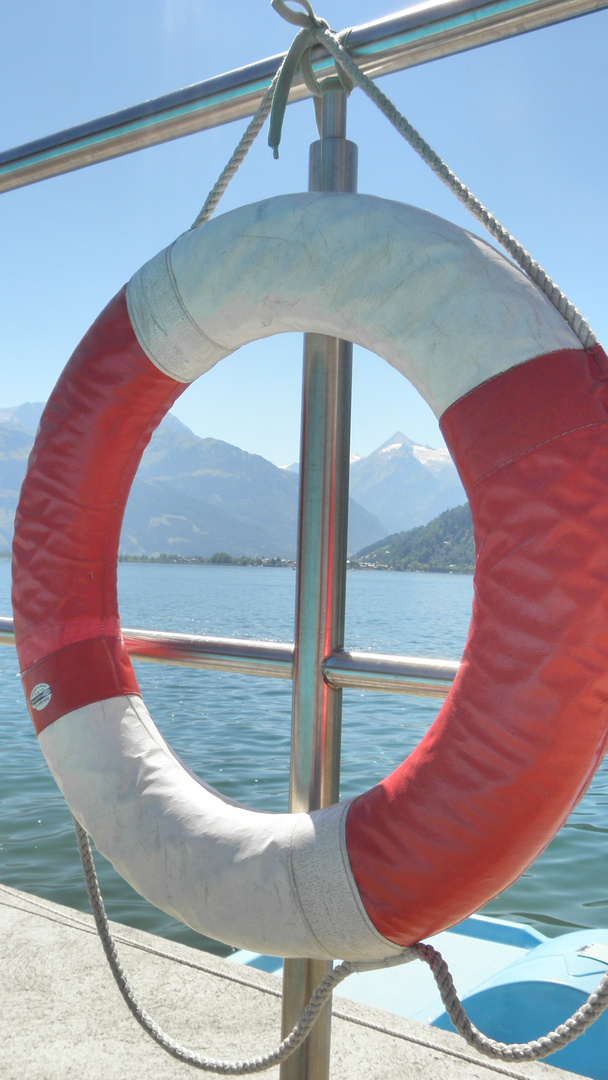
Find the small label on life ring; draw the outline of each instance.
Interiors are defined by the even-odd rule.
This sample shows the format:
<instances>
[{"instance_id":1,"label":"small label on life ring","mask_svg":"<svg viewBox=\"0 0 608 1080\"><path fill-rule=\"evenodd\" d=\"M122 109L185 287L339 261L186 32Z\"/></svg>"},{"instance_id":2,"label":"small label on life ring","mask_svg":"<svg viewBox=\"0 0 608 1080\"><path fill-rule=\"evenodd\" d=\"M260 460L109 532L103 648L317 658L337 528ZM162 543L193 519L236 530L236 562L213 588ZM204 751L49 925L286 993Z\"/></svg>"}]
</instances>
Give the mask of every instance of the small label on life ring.
<instances>
[{"instance_id":1,"label":"small label on life ring","mask_svg":"<svg viewBox=\"0 0 608 1080\"><path fill-rule=\"evenodd\" d=\"M40 683L33 688L30 695L30 703L32 708L38 711L43 710L50 702L52 695L51 687L46 683Z\"/></svg>"}]
</instances>

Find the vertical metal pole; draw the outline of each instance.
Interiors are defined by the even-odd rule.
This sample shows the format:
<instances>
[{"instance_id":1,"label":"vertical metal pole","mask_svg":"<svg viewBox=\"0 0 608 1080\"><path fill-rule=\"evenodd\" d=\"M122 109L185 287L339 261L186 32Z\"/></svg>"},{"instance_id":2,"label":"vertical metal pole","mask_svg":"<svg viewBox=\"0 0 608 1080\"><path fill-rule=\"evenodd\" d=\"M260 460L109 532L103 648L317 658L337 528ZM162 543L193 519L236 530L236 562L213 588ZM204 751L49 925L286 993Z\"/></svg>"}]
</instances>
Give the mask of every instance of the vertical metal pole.
<instances>
[{"instance_id":1,"label":"vertical metal pole","mask_svg":"<svg viewBox=\"0 0 608 1080\"><path fill-rule=\"evenodd\" d=\"M339 785L342 691L331 690L322 677L322 660L344 644L352 362L352 344L322 335L305 334L300 469L300 496L290 792L290 812L304 812L329 805L339 800ZM323 96L321 140L311 145L309 191L355 191L357 179L357 147L346 140L346 94L332 91ZM280 1080L329 1080L331 1007L328 1003L306 1043L280 1067ZM285 960L284 968L282 1037L287 1035L299 1018L313 990L330 968L330 962L315 960Z\"/></svg>"}]
</instances>

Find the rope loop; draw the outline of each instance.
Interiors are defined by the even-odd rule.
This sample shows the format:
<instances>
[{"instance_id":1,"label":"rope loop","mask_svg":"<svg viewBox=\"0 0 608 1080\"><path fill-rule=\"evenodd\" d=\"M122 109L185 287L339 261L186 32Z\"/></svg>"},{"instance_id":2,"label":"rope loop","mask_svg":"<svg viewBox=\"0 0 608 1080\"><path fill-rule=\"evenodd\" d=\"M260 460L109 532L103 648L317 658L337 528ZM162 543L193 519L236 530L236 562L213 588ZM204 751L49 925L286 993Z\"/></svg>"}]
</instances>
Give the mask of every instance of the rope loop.
<instances>
[{"instance_id":1,"label":"rope loop","mask_svg":"<svg viewBox=\"0 0 608 1080\"><path fill-rule=\"evenodd\" d=\"M313 70L311 55L312 48L317 42L324 43L326 34L332 34L327 21L317 16L308 0L291 0L305 8L303 12L295 11L287 5L286 0L270 0L274 10L291 24L301 27L292 44L282 65L273 101L269 127L268 144L272 148L274 157L278 159L283 121L293 80L299 70L306 86L313 96L317 126L321 133L321 116L320 99L324 93L336 91L351 92L354 82L339 61L334 57L336 74L322 80L318 79Z\"/></svg>"},{"instance_id":2,"label":"rope loop","mask_svg":"<svg viewBox=\"0 0 608 1080\"><path fill-rule=\"evenodd\" d=\"M510 1062L534 1061L548 1056L563 1048L583 1034L608 1007L608 972L585 1003L569 1018L549 1033L526 1043L507 1044L487 1037L471 1022L457 993L447 964L440 953L428 944L419 943L415 948L419 957L428 964L435 978L442 1001L453 1025L466 1042L479 1052L490 1058Z\"/></svg>"},{"instance_id":3,"label":"rope loop","mask_svg":"<svg viewBox=\"0 0 608 1080\"><path fill-rule=\"evenodd\" d=\"M293 25L307 28L316 27L325 29L329 29L329 24L323 19L317 16L308 0L292 0L293 3L298 3L301 7L305 9L305 13L296 11L289 7L285 0L271 0L271 4L273 8L280 16Z\"/></svg>"},{"instance_id":4,"label":"rope loop","mask_svg":"<svg viewBox=\"0 0 608 1080\"><path fill-rule=\"evenodd\" d=\"M268 143L272 150L275 159L279 158L279 148L284 117L292 84L304 56L315 38L315 28L307 26L299 31L290 47L280 70L273 98L269 128Z\"/></svg>"}]
</instances>

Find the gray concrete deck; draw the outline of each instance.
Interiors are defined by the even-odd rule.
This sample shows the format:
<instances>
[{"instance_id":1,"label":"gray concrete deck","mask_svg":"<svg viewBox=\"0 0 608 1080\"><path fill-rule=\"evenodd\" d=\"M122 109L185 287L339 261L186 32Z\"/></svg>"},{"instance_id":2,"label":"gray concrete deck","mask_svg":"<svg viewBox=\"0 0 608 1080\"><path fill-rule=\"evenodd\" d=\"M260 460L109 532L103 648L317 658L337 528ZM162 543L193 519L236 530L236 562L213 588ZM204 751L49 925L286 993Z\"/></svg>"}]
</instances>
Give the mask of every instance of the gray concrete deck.
<instances>
[{"instance_id":1,"label":"gray concrete deck","mask_svg":"<svg viewBox=\"0 0 608 1080\"><path fill-rule=\"evenodd\" d=\"M0 1014L0 1079L7 1080L178 1080L203 1074L167 1055L140 1029L127 1010L107 966L91 917L0 884ZM256 970L237 967L213 956L118 924L111 924L124 965L147 1009L170 1035L207 1056L232 1059L249 1057L272 1049L279 1042L280 978ZM498 1077L527 1080L581 1080L571 1073L540 1063L517 1067L490 1062L467 1047L458 1036L340 999L334 1009L331 1080L494 1080ZM277 1080L278 1067L261 1074Z\"/></svg>"}]
</instances>

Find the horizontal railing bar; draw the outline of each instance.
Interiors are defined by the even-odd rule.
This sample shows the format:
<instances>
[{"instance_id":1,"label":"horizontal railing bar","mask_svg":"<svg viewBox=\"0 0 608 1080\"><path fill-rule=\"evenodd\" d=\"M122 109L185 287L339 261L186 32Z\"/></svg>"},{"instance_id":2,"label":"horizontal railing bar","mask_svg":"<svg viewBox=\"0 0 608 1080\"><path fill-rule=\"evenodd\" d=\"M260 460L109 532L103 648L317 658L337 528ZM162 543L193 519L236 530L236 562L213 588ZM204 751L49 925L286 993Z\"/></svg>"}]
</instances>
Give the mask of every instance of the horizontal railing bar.
<instances>
[{"instance_id":1,"label":"horizontal railing bar","mask_svg":"<svg viewBox=\"0 0 608 1080\"><path fill-rule=\"evenodd\" d=\"M212 637L131 629L124 628L123 635L131 659L240 674L288 679L293 679L294 645L286 643ZM450 661L377 654L354 651L338 651L327 659L323 666L324 677L333 689L346 688L438 697L446 696L459 666L457 661ZM0 617L0 644L14 645L13 619Z\"/></svg>"},{"instance_id":2,"label":"horizontal railing bar","mask_svg":"<svg viewBox=\"0 0 608 1080\"><path fill-rule=\"evenodd\" d=\"M458 670L459 661L439 660L369 653L358 651L340 651L327 658L323 666L325 679L332 688L346 688L408 694L418 696L446 696Z\"/></svg>"},{"instance_id":3,"label":"horizontal railing bar","mask_svg":"<svg viewBox=\"0 0 608 1080\"><path fill-rule=\"evenodd\" d=\"M0 193L190 134L253 115L284 56L278 55L0 153ZM607 0L442 0L437 3L424 3L351 30L348 40L348 49L367 75L377 77L607 8ZM313 65L318 75L331 68L333 61L320 45L313 52ZM295 79L290 97L291 102L311 96L300 78Z\"/></svg>"},{"instance_id":4,"label":"horizontal railing bar","mask_svg":"<svg viewBox=\"0 0 608 1080\"><path fill-rule=\"evenodd\" d=\"M294 645L283 643L179 634L172 634L124 628L123 635L128 652L132 659L242 674L289 679L293 678Z\"/></svg>"}]
</instances>

